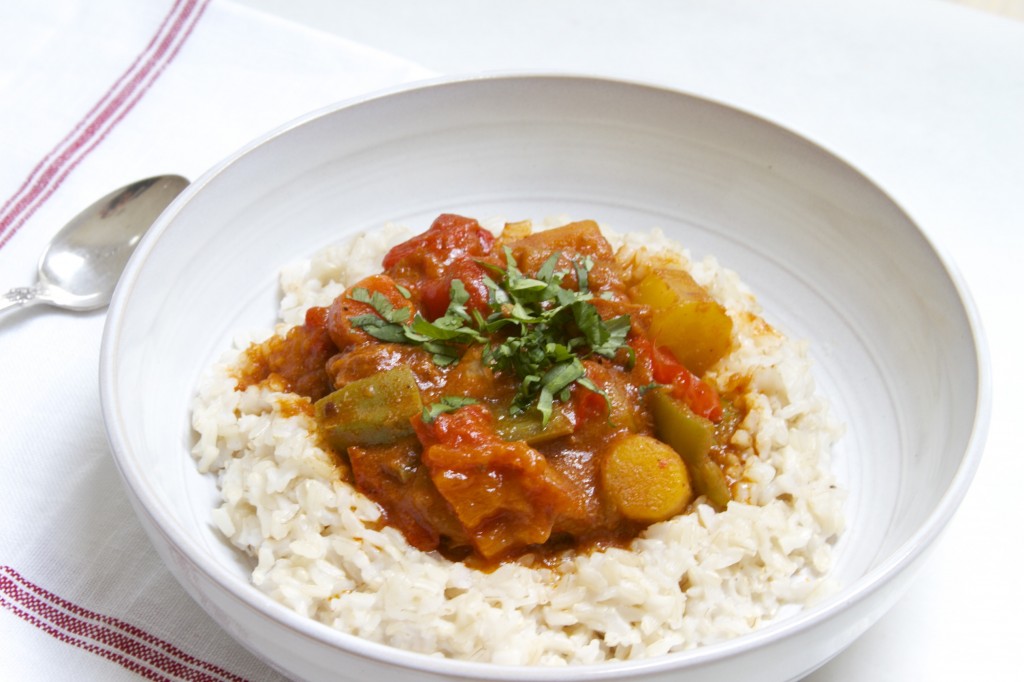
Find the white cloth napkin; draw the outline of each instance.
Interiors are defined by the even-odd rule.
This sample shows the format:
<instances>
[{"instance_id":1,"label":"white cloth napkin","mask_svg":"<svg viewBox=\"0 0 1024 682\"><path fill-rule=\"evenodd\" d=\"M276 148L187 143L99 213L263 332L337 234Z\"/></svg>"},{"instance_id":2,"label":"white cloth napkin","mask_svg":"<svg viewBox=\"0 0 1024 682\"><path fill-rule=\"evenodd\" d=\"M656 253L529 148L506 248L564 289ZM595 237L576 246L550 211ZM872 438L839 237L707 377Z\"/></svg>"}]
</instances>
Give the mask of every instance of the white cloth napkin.
<instances>
[{"instance_id":1,"label":"white cloth napkin","mask_svg":"<svg viewBox=\"0 0 1024 682\"><path fill-rule=\"evenodd\" d=\"M431 75L423 69L385 54L251 11L224 0L94 0L16 0L0 8L0 293L34 281L36 261L50 237L77 212L119 185L156 174L177 173L192 179L252 138L307 111L351 96ZM70 314L39 306L0 316L0 584L0 659L5 680L67 679L274 680L278 675L232 640L186 594L164 568L132 512L109 451L98 402L98 355L105 312Z\"/></svg>"}]
</instances>

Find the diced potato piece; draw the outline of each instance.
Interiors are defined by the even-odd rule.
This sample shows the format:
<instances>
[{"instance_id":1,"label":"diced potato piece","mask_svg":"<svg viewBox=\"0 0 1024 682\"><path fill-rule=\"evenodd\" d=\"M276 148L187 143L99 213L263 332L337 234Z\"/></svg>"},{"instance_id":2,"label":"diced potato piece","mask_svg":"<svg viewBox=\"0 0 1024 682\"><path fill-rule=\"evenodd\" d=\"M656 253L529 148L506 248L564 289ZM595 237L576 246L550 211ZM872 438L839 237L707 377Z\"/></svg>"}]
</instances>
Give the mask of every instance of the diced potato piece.
<instances>
[{"instance_id":1,"label":"diced potato piece","mask_svg":"<svg viewBox=\"0 0 1024 682\"><path fill-rule=\"evenodd\" d=\"M604 495L626 519L643 523L653 523L671 518L681 512L693 498L689 477L685 466L679 455L669 446L650 436L635 434L621 438L613 443L605 453L601 473Z\"/></svg>"},{"instance_id":2,"label":"diced potato piece","mask_svg":"<svg viewBox=\"0 0 1024 682\"><path fill-rule=\"evenodd\" d=\"M650 403L654 418L656 435L675 450L685 463L692 477L694 490L699 495L705 495L714 506L724 508L731 498L728 483L723 472L709 455L715 436L715 424L693 413L685 403L674 398L666 390L658 389L650 392Z\"/></svg>"},{"instance_id":3,"label":"diced potato piece","mask_svg":"<svg viewBox=\"0 0 1024 682\"><path fill-rule=\"evenodd\" d=\"M505 243L524 238L532 233L532 221L528 220L509 222L505 223L500 238Z\"/></svg>"},{"instance_id":4,"label":"diced potato piece","mask_svg":"<svg viewBox=\"0 0 1024 682\"><path fill-rule=\"evenodd\" d=\"M495 421L495 429L500 437L506 441L516 441L521 440L533 445L546 442L572 433L574 429L573 423L563 411L555 408L547 425L543 425L543 416L538 410L531 410L514 415L506 414Z\"/></svg>"},{"instance_id":5,"label":"diced potato piece","mask_svg":"<svg viewBox=\"0 0 1024 682\"><path fill-rule=\"evenodd\" d=\"M610 260L613 256L613 250L601 232L597 223L589 220L570 223L553 229L533 233L508 244L521 270L527 273L535 273L553 252L560 252L564 260L559 262L559 268L566 268L570 259L582 256L589 256L596 260Z\"/></svg>"},{"instance_id":6,"label":"diced potato piece","mask_svg":"<svg viewBox=\"0 0 1024 682\"><path fill-rule=\"evenodd\" d=\"M633 290L633 301L650 306L653 310L651 333L656 344L669 349L680 363L700 377L715 363L728 353L732 345L732 321L722 306L684 270L658 269L647 275Z\"/></svg>"},{"instance_id":7,"label":"diced potato piece","mask_svg":"<svg viewBox=\"0 0 1024 682\"><path fill-rule=\"evenodd\" d=\"M419 389L412 371L407 366L399 366L350 383L317 401L314 406L318 430L327 443L340 452L345 452L350 445L367 445L392 442L414 432L409 419L423 410Z\"/></svg>"},{"instance_id":8,"label":"diced potato piece","mask_svg":"<svg viewBox=\"0 0 1024 682\"><path fill-rule=\"evenodd\" d=\"M529 234L512 245L514 250L533 251L542 262L553 252L558 251L575 255L588 255L605 258L612 256L613 252L610 245L601 232L597 223L592 220L585 220L570 223L554 228Z\"/></svg>"}]
</instances>

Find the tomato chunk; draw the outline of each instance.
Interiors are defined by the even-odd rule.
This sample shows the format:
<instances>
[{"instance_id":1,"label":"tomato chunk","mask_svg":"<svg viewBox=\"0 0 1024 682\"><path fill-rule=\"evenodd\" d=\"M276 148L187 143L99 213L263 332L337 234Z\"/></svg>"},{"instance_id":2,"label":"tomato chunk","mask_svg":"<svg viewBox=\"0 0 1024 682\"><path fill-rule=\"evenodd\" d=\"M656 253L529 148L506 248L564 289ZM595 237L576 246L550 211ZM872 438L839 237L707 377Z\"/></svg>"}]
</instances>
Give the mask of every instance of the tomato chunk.
<instances>
[{"instance_id":1,"label":"tomato chunk","mask_svg":"<svg viewBox=\"0 0 1024 682\"><path fill-rule=\"evenodd\" d=\"M363 315L377 313L371 304L352 299L353 292L357 289L365 289L370 295L378 293L384 296L388 303L396 309L410 306L409 302L397 286L394 280L386 275L373 275L358 282L336 298L328 310L326 317L326 326L330 337L341 351L374 340L369 334L359 327L352 324L351 318Z\"/></svg>"},{"instance_id":2,"label":"tomato chunk","mask_svg":"<svg viewBox=\"0 0 1024 682\"><path fill-rule=\"evenodd\" d=\"M326 328L327 308L313 307L307 311L304 324L292 327L285 336L275 336L260 344L255 344L246 350L247 370L238 377L238 386L240 390L273 377L282 384L285 389L310 398L315 401L330 392L333 388L330 377L325 368L327 361L338 351Z\"/></svg>"},{"instance_id":3,"label":"tomato chunk","mask_svg":"<svg viewBox=\"0 0 1024 682\"><path fill-rule=\"evenodd\" d=\"M695 414L715 422L721 420L723 411L720 399L715 389L695 375L678 362L670 351L655 344L645 337L638 336L631 341L637 353L638 362L650 362L653 381L670 387L670 391L673 396L685 402Z\"/></svg>"},{"instance_id":4,"label":"tomato chunk","mask_svg":"<svg viewBox=\"0 0 1024 682\"><path fill-rule=\"evenodd\" d=\"M379 502L389 522L398 527L412 546L424 551L438 550L444 540L447 544L464 545L468 543L458 521L431 481L425 468L419 466L418 442L411 437L390 444L371 447L352 446L348 448L348 456L357 488Z\"/></svg>"},{"instance_id":5,"label":"tomato chunk","mask_svg":"<svg viewBox=\"0 0 1024 682\"><path fill-rule=\"evenodd\" d=\"M451 507L477 552L486 559L492 559L524 547L542 544L548 540L559 515L573 512L580 493L555 470L548 466L546 458L523 441L504 441L495 433L490 411L476 403L436 417L431 425L415 419L416 430L424 445L422 459L437 490Z\"/></svg>"},{"instance_id":6,"label":"tomato chunk","mask_svg":"<svg viewBox=\"0 0 1024 682\"><path fill-rule=\"evenodd\" d=\"M466 307L470 310L475 310L485 315L489 312L489 290L483 281L487 273L484 267L466 257L453 262L443 277L427 281L420 286L420 303L427 319L434 320L444 315L450 303L450 292L453 279L461 281L469 297Z\"/></svg>"},{"instance_id":7,"label":"tomato chunk","mask_svg":"<svg viewBox=\"0 0 1024 682\"><path fill-rule=\"evenodd\" d=\"M450 265L459 260L491 255L496 238L474 219L452 214L441 214L427 231L393 247L385 256L382 263L385 270L394 277L403 281L441 278L445 276Z\"/></svg>"}]
</instances>

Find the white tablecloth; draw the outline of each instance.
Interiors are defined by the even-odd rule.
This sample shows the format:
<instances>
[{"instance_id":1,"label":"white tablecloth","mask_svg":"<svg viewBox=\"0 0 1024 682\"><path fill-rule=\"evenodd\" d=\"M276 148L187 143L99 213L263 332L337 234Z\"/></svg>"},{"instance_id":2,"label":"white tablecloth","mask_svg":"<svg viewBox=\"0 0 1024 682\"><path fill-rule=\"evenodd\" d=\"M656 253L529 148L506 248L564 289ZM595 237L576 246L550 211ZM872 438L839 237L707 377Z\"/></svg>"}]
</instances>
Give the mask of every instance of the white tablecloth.
<instances>
[{"instance_id":1,"label":"white tablecloth","mask_svg":"<svg viewBox=\"0 0 1024 682\"><path fill-rule=\"evenodd\" d=\"M1014 679L1024 590L1013 569L1022 564L1017 496L1024 469L1014 425L1022 404L1024 330L1019 313L1024 268L1024 24L936 0L814 2L810 0L719 0L715 2L540 0L488 4L464 1L341 3L324 0L99 1L16 0L0 10L0 291L32 281L35 261L46 241L73 213L116 186L154 173L177 172L192 178L263 130L327 102L428 74L529 68L619 76L677 87L761 114L824 145L867 173L900 202L964 274L984 318L995 377L994 411L986 455L971 491L916 585L895 609L841 656L810 677L813 681ZM96 366L103 312L74 315L31 309L0 320L0 404L5 434L0 444L0 607L0 661L9 679L248 679L275 679L274 675L213 625L165 572L133 518L108 452L97 403Z\"/></svg>"},{"instance_id":2,"label":"white tablecloth","mask_svg":"<svg viewBox=\"0 0 1024 682\"><path fill-rule=\"evenodd\" d=\"M429 75L425 69L378 51L222 0L19 1L0 8L0 281L0 291L34 282L36 262L48 239L75 213L123 183L171 171L192 179L250 139L309 110L368 91ZM133 515L109 451L98 402L98 354L105 313L66 314L39 307L9 313L0 320L0 413L4 422L0 450L0 607L0 678L12 680L98 679L273 680L279 677L222 632L186 594L163 567Z\"/></svg>"}]
</instances>

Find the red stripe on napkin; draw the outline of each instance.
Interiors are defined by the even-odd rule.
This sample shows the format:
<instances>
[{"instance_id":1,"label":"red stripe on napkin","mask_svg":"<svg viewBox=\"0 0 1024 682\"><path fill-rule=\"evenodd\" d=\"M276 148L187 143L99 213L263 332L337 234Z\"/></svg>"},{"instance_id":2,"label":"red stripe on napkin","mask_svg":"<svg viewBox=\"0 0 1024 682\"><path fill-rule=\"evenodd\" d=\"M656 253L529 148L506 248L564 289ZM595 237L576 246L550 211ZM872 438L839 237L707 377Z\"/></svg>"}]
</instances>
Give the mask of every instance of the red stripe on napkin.
<instances>
[{"instance_id":1,"label":"red stripe on napkin","mask_svg":"<svg viewBox=\"0 0 1024 682\"><path fill-rule=\"evenodd\" d=\"M203 13L209 0L177 0L143 51L63 140L58 143L34 168L16 192L4 204L0 212L0 249L4 246L25 222L43 205L77 165L87 156L132 109L175 57Z\"/></svg>"},{"instance_id":2,"label":"red stripe on napkin","mask_svg":"<svg viewBox=\"0 0 1024 682\"><path fill-rule=\"evenodd\" d=\"M245 682L243 678L206 661L201 660L125 621L88 610L56 595L29 581L9 566L0 566L0 604L24 620L57 639L108 659L148 679L175 682Z\"/></svg>"}]
</instances>

